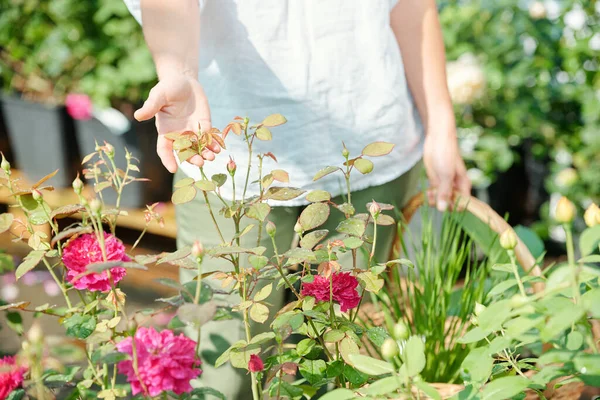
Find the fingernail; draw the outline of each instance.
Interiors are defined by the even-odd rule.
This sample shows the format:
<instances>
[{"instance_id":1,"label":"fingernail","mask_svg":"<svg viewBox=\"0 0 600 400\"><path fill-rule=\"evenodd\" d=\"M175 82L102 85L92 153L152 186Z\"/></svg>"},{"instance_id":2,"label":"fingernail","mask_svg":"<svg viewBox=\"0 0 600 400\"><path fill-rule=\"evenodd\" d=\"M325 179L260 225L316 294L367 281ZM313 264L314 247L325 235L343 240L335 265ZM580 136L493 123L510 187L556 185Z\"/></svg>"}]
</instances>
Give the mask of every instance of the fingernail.
<instances>
[{"instance_id":1,"label":"fingernail","mask_svg":"<svg viewBox=\"0 0 600 400\"><path fill-rule=\"evenodd\" d=\"M448 208L448 203L444 200L440 200L437 205L438 211L443 212L445 212Z\"/></svg>"}]
</instances>

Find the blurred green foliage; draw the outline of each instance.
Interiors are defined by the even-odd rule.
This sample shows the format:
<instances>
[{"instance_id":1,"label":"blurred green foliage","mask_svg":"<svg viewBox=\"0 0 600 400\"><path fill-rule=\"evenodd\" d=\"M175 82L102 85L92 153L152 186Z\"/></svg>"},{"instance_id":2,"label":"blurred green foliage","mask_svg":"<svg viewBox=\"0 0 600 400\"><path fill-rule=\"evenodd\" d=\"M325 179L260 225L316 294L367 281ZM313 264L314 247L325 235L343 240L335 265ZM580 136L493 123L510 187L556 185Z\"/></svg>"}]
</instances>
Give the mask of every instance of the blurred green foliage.
<instances>
[{"instance_id":1,"label":"blurred green foliage","mask_svg":"<svg viewBox=\"0 0 600 400\"><path fill-rule=\"evenodd\" d=\"M36 101L52 103L61 103L68 92L83 92L91 96L95 104L100 106L117 105L124 102L136 103L143 99L154 83L155 75L152 59L144 42L141 28L129 13L122 0L4 0L0 12L0 77L5 90L17 93Z\"/></svg>"},{"instance_id":2,"label":"blurred green foliage","mask_svg":"<svg viewBox=\"0 0 600 400\"><path fill-rule=\"evenodd\" d=\"M481 178L479 184L484 187L494 180L497 172L507 170L518 158L516 149L523 149L535 159L548 164L550 173L545 185L549 191L565 194L583 206L600 200L600 33L600 4L595 0L551 0L547 1L515 0L444 0L439 2L442 22L449 60L456 60L465 54L472 54L483 70L486 82L484 94L470 104L456 106L456 113L463 150L470 165ZM565 173L566 168L574 168Z\"/></svg>"}]
</instances>

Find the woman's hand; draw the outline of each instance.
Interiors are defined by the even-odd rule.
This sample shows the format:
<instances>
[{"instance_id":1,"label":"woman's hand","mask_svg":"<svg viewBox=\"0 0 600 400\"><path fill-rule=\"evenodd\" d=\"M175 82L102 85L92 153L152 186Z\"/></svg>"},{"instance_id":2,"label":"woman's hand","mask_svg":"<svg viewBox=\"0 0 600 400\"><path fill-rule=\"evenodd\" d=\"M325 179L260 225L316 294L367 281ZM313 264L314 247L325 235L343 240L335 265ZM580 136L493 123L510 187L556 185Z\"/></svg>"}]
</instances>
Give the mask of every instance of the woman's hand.
<instances>
[{"instance_id":1,"label":"woman's hand","mask_svg":"<svg viewBox=\"0 0 600 400\"><path fill-rule=\"evenodd\" d=\"M211 129L210 109L203 88L195 78L182 73L165 76L151 91L148 98L141 109L136 111L135 118L140 121L148 120L156 116L156 124L158 132L157 152L164 166L172 173L176 171L178 166L173 151L173 141L163 135L171 132L196 131L200 129L204 132ZM215 153L219 153L221 149L217 142L213 141L203 152L201 156L197 155L191 157L188 161L198 166L202 166L205 160L210 161L214 160Z\"/></svg>"},{"instance_id":2,"label":"woman's hand","mask_svg":"<svg viewBox=\"0 0 600 400\"><path fill-rule=\"evenodd\" d=\"M428 192L428 199L431 206L437 206L439 211L443 211L447 210L453 200L453 192L457 191L464 196L470 196L471 188L471 182L467 176L465 164L461 157L458 145L455 126L452 124L445 125L439 125L431 126L427 133L424 148L424 161L425 167L430 183L430 189Z\"/></svg>"}]
</instances>

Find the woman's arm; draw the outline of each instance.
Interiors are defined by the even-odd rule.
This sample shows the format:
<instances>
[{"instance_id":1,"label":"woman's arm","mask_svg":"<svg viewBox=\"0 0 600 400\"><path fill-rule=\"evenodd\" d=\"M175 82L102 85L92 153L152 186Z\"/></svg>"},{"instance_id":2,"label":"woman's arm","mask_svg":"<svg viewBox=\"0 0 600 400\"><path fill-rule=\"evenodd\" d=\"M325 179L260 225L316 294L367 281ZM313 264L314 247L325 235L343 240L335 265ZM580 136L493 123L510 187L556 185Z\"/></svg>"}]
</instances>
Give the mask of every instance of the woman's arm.
<instances>
[{"instance_id":1,"label":"woman's arm","mask_svg":"<svg viewBox=\"0 0 600 400\"><path fill-rule=\"evenodd\" d=\"M141 121L156 117L156 123L159 135L157 146L157 152L166 168L174 173L178 166L172 148L172 141L163 135L172 132L197 131L200 124L202 131L211 130L210 109L204 91L197 79L198 75L200 36L200 13L198 0L141 0L142 22L145 39L155 61L159 82L151 91L143 107L136 111L135 118ZM194 156L187 160L201 167L205 160L213 160L216 153L220 152L220 148L215 141L203 151L202 156Z\"/></svg>"},{"instance_id":2,"label":"woman's arm","mask_svg":"<svg viewBox=\"0 0 600 400\"><path fill-rule=\"evenodd\" d=\"M445 210L452 199L452 190L458 190L465 195L469 195L471 187L466 174L466 170L458 149L454 113L447 85L445 52L435 0L400 0L391 13L391 25L402 54L408 83L425 128L426 134L424 161L431 186L437 193L430 192L430 203L437 204L438 209Z\"/></svg>"}]
</instances>

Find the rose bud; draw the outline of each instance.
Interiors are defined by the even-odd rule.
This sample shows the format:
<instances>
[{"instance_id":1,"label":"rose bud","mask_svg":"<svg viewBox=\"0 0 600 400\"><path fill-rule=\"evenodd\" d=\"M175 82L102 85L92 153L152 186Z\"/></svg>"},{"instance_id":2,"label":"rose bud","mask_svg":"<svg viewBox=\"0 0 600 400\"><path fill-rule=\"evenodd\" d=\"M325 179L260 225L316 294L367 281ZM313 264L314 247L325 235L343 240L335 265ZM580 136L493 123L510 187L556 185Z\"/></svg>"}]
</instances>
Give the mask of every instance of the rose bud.
<instances>
[{"instance_id":1,"label":"rose bud","mask_svg":"<svg viewBox=\"0 0 600 400\"><path fill-rule=\"evenodd\" d=\"M517 237L513 229L509 228L504 231L501 235L499 241L500 239L500 246L506 250L512 250L517 246L518 242L518 241Z\"/></svg>"},{"instance_id":2,"label":"rose bud","mask_svg":"<svg viewBox=\"0 0 600 400\"><path fill-rule=\"evenodd\" d=\"M555 220L560 223L568 223L572 222L576 215L576 209L574 204L565 197L563 195L558 202L555 212Z\"/></svg>"},{"instance_id":3,"label":"rose bud","mask_svg":"<svg viewBox=\"0 0 600 400\"><path fill-rule=\"evenodd\" d=\"M191 253L196 259L201 260L204 254L204 249L202 244L200 241L196 240L193 244L191 249Z\"/></svg>"},{"instance_id":4,"label":"rose bud","mask_svg":"<svg viewBox=\"0 0 600 400\"><path fill-rule=\"evenodd\" d=\"M10 168L11 168L10 164L6 159L3 153L2 155L2 159L0 163L0 168L6 172L7 174L10 172Z\"/></svg>"},{"instance_id":5,"label":"rose bud","mask_svg":"<svg viewBox=\"0 0 600 400\"><path fill-rule=\"evenodd\" d=\"M230 159L228 163L227 164L227 169L229 173L232 177L234 176L237 168L236 164L232 157L230 155Z\"/></svg>"},{"instance_id":6,"label":"rose bud","mask_svg":"<svg viewBox=\"0 0 600 400\"><path fill-rule=\"evenodd\" d=\"M378 203L373 200L370 205L369 207L369 211L372 217L373 217L376 221L381 212L381 208Z\"/></svg>"},{"instance_id":7,"label":"rose bud","mask_svg":"<svg viewBox=\"0 0 600 400\"><path fill-rule=\"evenodd\" d=\"M588 227L593 227L599 224L600 224L600 207L599 207L594 203L592 203L586 210L584 214L584 218L585 222Z\"/></svg>"},{"instance_id":8,"label":"rose bud","mask_svg":"<svg viewBox=\"0 0 600 400\"><path fill-rule=\"evenodd\" d=\"M251 354L248 364L248 370L251 372L255 373L263 371L264 367L264 363L260 357L254 354L252 356Z\"/></svg>"},{"instance_id":9,"label":"rose bud","mask_svg":"<svg viewBox=\"0 0 600 400\"><path fill-rule=\"evenodd\" d=\"M35 189L32 190L32 195L33 199L37 202L41 202L43 200L43 196L41 192L39 190Z\"/></svg>"},{"instance_id":10,"label":"rose bud","mask_svg":"<svg viewBox=\"0 0 600 400\"><path fill-rule=\"evenodd\" d=\"M381 348L383 358L388 361L392 360L393 358L397 356L399 352L399 348L397 343L394 339L390 338L386 338Z\"/></svg>"},{"instance_id":11,"label":"rose bud","mask_svg":"<svg viewBox=\"0 0 600 400\"><path fill-rule=\"evenodd\" d=\"M393 337L397 340L406 340L409 336L409 332L407 327L405 323L401 321L399 321L394 325L393 330Z\"/></svg>"},{"instance_id":12,"label":"rose bud","mask_svg":"<svg viewBox=\"0 0 600 400\"><path fill-rule=\"evenodd\" d=\"M300 223L298 222L297 221L294 227L294 232L295 232L300 235L303 233L303 229Z\"/></svg>"},{"instance_id":13,"label":"rose bud","mask_svg":"<svg viewBox=\"0 0 600 400\"><path fill-rule=\"evenodd\" d=\"M266 225L266 230L267 234L271 237L274 237L276 233L276 228L275 224L271 221L268 221Z\"/></svg>"},{"instance_id":14,"label":"rose bud","mask_svg":"<svg viewBox=\"0 0 600 400\"><path fill-rule=\"evenodd\" d=\"M90 202L90 208L93 213L100 214L100 213L102 209L102 204L100 200L96 198Z\"/></svg>"},{"instance_id":15,"label":"rose bud","mask_svg":"<svg viewBox=\"0 0 600 400\"><path fill-rule=\"evenodd\" d=\"M78 174L77 176L73 182L72 185L73 188L75 193L79 195L82 192L83 184L82 180L78 177L80 176Z\"/></svg>"}]
</instances>

